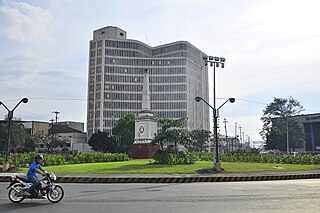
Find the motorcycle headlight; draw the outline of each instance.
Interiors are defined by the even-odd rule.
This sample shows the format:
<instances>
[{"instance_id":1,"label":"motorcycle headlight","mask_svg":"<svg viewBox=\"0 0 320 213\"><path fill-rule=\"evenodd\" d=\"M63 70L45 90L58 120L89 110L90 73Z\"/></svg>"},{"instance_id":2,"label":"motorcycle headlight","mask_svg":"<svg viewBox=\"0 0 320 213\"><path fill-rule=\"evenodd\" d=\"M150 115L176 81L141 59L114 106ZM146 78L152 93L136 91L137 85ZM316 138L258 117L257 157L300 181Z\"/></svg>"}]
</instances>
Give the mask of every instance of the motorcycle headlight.
<instances>
[{"instance_id":1,"label":"motorcycle headlight","mask_svg":"<svg viewBox=\"0 0 320 213\"><path fill-rule=\"evenodd\" d=\"M51 178L49 179L56 180L57 179L56 175L52 173L50 173L49 177Z\"/></svg>"}]
</instances>

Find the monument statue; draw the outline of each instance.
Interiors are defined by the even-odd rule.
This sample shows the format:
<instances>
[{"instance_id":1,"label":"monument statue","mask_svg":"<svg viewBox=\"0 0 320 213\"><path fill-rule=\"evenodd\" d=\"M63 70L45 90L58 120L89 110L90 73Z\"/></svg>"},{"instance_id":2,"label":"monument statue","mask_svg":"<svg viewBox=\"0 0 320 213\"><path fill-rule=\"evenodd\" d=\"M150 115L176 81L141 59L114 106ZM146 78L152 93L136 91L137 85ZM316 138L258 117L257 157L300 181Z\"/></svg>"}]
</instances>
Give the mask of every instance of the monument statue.
<instances>
[{"instance_id":1,"label":"monument statue","mask_svg":"<svg viewBox=\"0 0 320 213\"><path fill-rule=\"evenodd\" d=\"M159 145L155 145L151 144L152 141L157 131L157 123L153 114L151 110L150 85L149 78L149 71L147 68L144 72L143 84L142 99L142 108L137 117L135 123L135 140L132 146L132 157L141 159L146 158L153 158L156 153L159 149Z\"/></svg>"}]
</instances>

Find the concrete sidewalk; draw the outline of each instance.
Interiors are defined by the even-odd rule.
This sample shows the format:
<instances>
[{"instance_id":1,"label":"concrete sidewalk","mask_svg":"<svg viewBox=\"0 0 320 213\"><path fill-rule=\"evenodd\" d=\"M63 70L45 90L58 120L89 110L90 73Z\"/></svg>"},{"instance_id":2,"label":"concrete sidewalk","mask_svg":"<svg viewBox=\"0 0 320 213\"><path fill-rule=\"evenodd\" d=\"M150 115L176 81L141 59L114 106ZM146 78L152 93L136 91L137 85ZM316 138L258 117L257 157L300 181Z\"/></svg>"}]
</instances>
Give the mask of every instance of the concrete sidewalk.
<instances>
[{"instance_id":1,"label":"concrete sidewalk","mask_svg":"<svg viewBox=\"0 0 320 213\"><path fill-rule=\"evenodd\" d=\"M230 173L208 174L57 174L57 182L64 183L183 183L206 182L221 182L244 181L258 181L279 180L302 179L307 179L320 178L320 170L310 170L306 171L301 171L279 172L268 172L246 173ZM7 182L11 181L11 175L16 174L19 176L25 176L25 174L17 173L0 173L0 182Z\"/></svg>"}]
</instances>

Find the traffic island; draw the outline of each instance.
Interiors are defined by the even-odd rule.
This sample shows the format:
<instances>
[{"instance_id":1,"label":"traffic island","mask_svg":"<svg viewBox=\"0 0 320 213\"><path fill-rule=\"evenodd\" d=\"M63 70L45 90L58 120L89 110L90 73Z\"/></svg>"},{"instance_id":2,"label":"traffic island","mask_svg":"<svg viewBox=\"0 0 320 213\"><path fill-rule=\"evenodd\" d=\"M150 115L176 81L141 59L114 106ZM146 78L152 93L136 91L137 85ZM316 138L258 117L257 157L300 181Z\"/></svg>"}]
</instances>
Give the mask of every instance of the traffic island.
<instances>
[{"instance_id":1,"label":"traffic island","mask_svg":"<svg viewBox=\"0 0 320 213\"><path fill-rule=\"evenodd\" d=\"M308 171L310 172L282 173L277 172L271 173L231 173L209 174L211 175L200 174L178 175L153 174L153 175L142 174L120 175L95 175L85 174L81 175L77 174L57 174L57 182L62 183L127 183L186 183L209 182L228 182L251 181L265 181L284 180L307 179L313 179L320 178L320 171ZM0 182L7 182L11 181L11 173L0 173ZM17 174L22 176L26 174L24 174Z\"/></svg>"}]
</instances>

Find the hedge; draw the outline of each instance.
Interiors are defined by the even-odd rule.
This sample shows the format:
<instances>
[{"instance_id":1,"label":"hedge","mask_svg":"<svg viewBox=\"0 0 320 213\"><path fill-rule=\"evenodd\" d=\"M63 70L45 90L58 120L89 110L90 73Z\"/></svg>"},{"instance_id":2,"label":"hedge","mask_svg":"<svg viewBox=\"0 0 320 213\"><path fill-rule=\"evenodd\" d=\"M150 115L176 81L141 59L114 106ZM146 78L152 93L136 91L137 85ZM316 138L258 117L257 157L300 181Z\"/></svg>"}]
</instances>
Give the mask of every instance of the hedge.
<instances>
[{"instance_id":1,"label":"hedge","mask_svg":"<svg viewBox=\"0 0 320 213\"><path fill-rule=\"evenodd\" d=\"M159 150L155 156L154 159L156 164L171 164L169 165L176 164L194 164L198 159L197 154L194 152L187 152L189 151L179 152L176 155L176 153L165 150Z\"/></svg>"},{"instance_id":2,"label":"hedge","mask_svg":"<svg viewBox=\"0 0 320 213\"><path fill-rule=\"evenodd\" d=\"M72 164L81 163L87 163L104 162L127 161L129 160L129 156L127 154L119 153L113 153L115 154L107 153L83 153L79 154L72 155L52 154L42 154L44 155L44 159L43 164L45 166L62 165L68 163ZM19 153L11 154L9 160L12 163L17 167L27 167L34 162L34 158L38 152L34 151L36 152L23 153ZM0 160L1 162L1 157Z\"/></svg>"},{"instance_id":3,"label":"hedge","mask_svg":"<svg viewBox=\"0 0 320 213\"><path fill-rule=\"evenodd\" d=\"M305 154L301 155L291 156L293 155L275 155L271 153L267 154L260 154L254 151L248 151L238 150L240 151L236 151L228 153L223 153L219 154L219 160L223 162L243 162L266 163L271 163L294 164L320 164L320 156L318 155ZM207 161L213 161L214 157L213 153L208 153L202 152L197 154L200 160Z\"/></svg>"}]
</instances>

